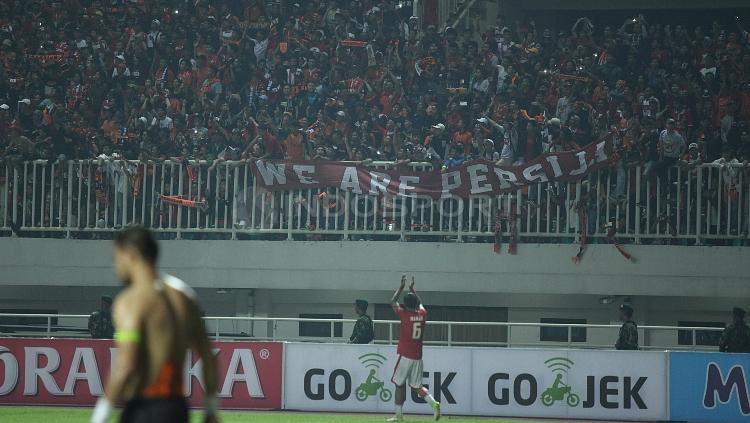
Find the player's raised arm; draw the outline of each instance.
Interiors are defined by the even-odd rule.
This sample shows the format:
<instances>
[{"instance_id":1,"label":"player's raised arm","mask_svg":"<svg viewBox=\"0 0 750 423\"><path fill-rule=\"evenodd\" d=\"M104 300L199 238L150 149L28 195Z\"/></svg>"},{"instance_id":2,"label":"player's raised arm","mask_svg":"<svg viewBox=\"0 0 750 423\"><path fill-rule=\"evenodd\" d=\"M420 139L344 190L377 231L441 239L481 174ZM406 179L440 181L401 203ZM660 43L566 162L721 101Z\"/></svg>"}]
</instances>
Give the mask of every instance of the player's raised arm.
<instances>
[{"instance_id":1,"label":"player's raised arm","mask_svg":"<svg viewBox=\"0 0 750 423\"><path fill-rule=\"evenodd\" d=\"M218 404L217 398L218 382L218 375L216 359L213 353L202 316L202 312L196 303L191 301L193 324L194 329L191 347L201 358L203 365L202 369L206 392L204 397L205 419L205 423L213 423L218 422L217 410Z\"/></svg>"},{"instance_id":2,"label":"player's raised arm","mask_svg":"<svg viewBox=\"0 0 750 423\"><path fill-rule=\"evenodd\" d=\"M394 294L392 298L391 303L393 310L398 313L399 309L399 305L398 301L406 285L406 275L402 275L400 283L400 286Z\"/></svg>"},{"instance_id":3,"label":"player's raised arm","mask_svg":"<svg viewBox=\"0 0 750 423\"><path fill-rule=\"evenodd\" d=\"M410 286L409 285L410 292L414 294L416 296L419 303L419 308L424 308L423 303L421 299L417 293L415 289L415 279L412 275L412 280Z\"/></svg>"}]
</instances>

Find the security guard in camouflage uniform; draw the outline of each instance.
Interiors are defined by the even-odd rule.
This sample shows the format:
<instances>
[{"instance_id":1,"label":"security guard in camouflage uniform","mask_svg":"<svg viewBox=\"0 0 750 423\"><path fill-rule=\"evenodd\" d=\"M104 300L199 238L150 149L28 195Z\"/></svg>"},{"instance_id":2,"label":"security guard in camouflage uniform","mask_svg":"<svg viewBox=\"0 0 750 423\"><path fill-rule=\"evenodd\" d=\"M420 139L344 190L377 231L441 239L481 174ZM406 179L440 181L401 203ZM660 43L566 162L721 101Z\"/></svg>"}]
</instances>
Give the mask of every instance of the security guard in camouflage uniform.
<instances>
[{"instance_id":1,"label":"security guard in camouflage uniform","mask_svg":"<svg viewBox=\"0 0 750 423\"><path fill-rule=\"evenodd\" d=\"M750 329L744 320L745 310L736 306L733 310L733 321L723 332L719 341L719 349L721 352L740 353L750 353Z\"/></svg>"},{"instance_id":2,"label":"security guard in camouflage uniform","mask_svg":"<svg viewBox=\"0 0 750 423\"><path fill-rule=\"evenodd\" d=\"M102 296L101 301L100 310L93 312L90 316L88 322L88 329L90 334L93 339L112 339L114 332L113 322L111 313L112 299L110 296Z\"/></svg>"},{"instance_id":3,"label":"security guard in camouflage uniform","mask_svg":"<svg viewBox=\"0 0 750 423\"><path fill-rule=\"evenodd\" d=\"M350 339L350 343L355 344L368 344L372 342L374 338L374 329L372 319L367 315L368 301L359 299L355 301L355 311L358 316L358 318L356 322Z\"/></svg>"},{"instance_id":4,"label":"security guard in camouflage uniform","mask_svg":"<svg viewBox=\"0 0 750 423\"><path fill-rule=\"evenodd\" d=\"M620 329L618 338L615 347L618 350L639 350L638 341L638 332L636 323L632 320L633 308L628 304L622 304L620 307L620 319L624 322Z\"/></svg>"}]
</instances>

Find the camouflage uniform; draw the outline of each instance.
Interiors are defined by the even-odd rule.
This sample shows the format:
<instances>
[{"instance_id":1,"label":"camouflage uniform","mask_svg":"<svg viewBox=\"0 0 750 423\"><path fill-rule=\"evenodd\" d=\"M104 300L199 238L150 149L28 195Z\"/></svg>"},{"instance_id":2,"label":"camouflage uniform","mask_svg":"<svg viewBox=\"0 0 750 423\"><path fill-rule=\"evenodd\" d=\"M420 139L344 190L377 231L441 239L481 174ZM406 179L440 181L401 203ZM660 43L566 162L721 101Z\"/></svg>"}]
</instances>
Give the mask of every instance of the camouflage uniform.
<instances>
[{"instance_id":1,"label":"camouflage uniform","mask_svg":"<svg viewBox=\"0 0 750 423\"><path fill-rule=\"evenodd\" d=\"M113 339L114 330L111 313L106 310L99 310L101 311L96 311L91 314L88 321L88 329L90 334L93 339Z\"/></svg>"},{"instance_id":2,"label":"camouflage uniform","mask_svg":"<svg viewBox=\"0 0 750 423\"><path fill-rule=\"evenodd\" d=\"M721 352L740 353L750 353L750 329L744 321L740 321L731 324L723 331L719 341L719 349Z\"/></svg>"},{"instance_id":3,"label":"camouflage uniform","mask_svg":"<svg viewBox=\"0 0 750 423\"><path fill-rule=\"evenodd\" d=\"M373 323L371 319L368 315L364 314L357 319L352 334L350 338L350 343L355 344L368 344L373 341L374 337L374 330Z\"/></svg>"},{"instance_id":4,"label":"camouflage uniform","mask_svg":"<svg viewBox=\"0 0 750 423\"><path fill-rule=\"evenodd\" d=\"M637 326L635 322L631 320L628 320L622 325L620 329L618 338L615 347L618 350L638 350L638 337Z\"/></svg>"}]
</instances>

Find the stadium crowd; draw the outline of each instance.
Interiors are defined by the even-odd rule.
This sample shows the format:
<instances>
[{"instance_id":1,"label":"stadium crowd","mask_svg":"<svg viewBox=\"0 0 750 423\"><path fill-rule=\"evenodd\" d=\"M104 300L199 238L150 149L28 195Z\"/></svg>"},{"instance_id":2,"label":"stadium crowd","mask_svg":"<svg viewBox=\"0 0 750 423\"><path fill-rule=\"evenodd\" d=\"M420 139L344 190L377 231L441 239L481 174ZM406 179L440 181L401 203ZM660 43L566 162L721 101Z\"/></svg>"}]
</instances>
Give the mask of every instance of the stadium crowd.
<instances>
[{"instance_id":1,"label":"stadium crowd","mask_svg":"<svg viewBox=\"0 0 750 423\"><path fill-rule=\"evenodd\" d=\"M84 159L116 154L127 159L197 158L202 159L253 157L328 160L433 160L449 166L480 157L508 164L531 160L542 152L575 149L616 128L629 161L659 160L658 135L670 119L687 144L671 155L694 150L695 156L707 160L750 158L750 51L747 32L739 26L727 29L714 22L696 28L648 23L642 14L617 27L598 27L586 17L561 31L537 27L533 20L513 25L499 18L497 27L483 33L461 25L441 31L400 10L396 1L307 1L265 11L262 2L156 0L152 1L0 1L0 133L4 158Z\"/></svg>"},{"instance_id":2,"label":"stadium crowd","mask_svg":"<svg viewBox=\"0 0 750 423\"><path fill-rule=\"evenodd\" d=\"M469 160L488 159L505 166L527 162L546 152L574 150L608 134L613 135L619 154L614 200L624 199L628 186L624 168L643 163L646 175L663 175L679 162L689 166L704 162L746 163L750 155L750 37L738 17L731 28L709 21L703 27L651 23L641 14L628 19L619 27L599 26L584 16L565 28L541 28L532 20L508 23L501 15L487 32L469 24L443 28L424 24L395 0L269 2L212 0L20 1L0 0L0 152L7 163L41 158L53 161L79 159L204 160L208 163L249 158L413 162L431 162L440 169L455 166ZM739 172L728 167L727 174L735 180Z\"/></svg>"}]
</instances>

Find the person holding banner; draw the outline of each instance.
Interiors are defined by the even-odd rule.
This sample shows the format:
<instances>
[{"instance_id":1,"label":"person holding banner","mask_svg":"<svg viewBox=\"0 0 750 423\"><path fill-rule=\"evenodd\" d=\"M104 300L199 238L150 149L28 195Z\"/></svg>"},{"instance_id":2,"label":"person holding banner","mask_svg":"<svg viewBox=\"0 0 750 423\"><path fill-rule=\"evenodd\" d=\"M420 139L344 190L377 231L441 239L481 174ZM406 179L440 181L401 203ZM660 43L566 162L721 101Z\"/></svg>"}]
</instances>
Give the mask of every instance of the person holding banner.
<instances>
[{"instance_id":1,"label":"person holding banner","mask_svg":"<svg viewBox=\"0 0 750 423\"><path fill-rule=\"evenodd\" d=\"M415 282L413 276L408 292L404 297L404 304L399 304L398 300L401 296L406 284L406 275L402 275L399 289L394 294L391 301L392 307L400 320L400 332L398 348L398 360L391 380L396 385L395 404L396 411L395 415L386 421L397 422L403 421L403 405L406 399L406 383L422 398L428 402L433 410L435 420L439 420L441 416L441 408L440 403L436 401L427 389L422 385L423 371L422 357L424 332L427 312L414 288Z\"/></svg>"},{"instance_id":2,"label":"person holding banner","mask_svg":"<svg viewBox=\"0 0 750 423\"><path fill-rule=\"evenodd\" d=\"M194 291L182 281L172 276L159 273L156 267L158 248L156 241L148 230L140 226L131 226L118 233L114 241L114 265L116 274L126 287L116 300L113 307L115 330L115 343L118 349L117 359L103 397L98 400L90 423L103 423L107 421L114 404L126 403L119 422L126 423L185 423L189 421L187 404L183 390L183 372L186 354L190 348L201 357L206 394L204 405L206 410L205 423L217 423L217 367Z\"/></svg>"}]
</instances>

